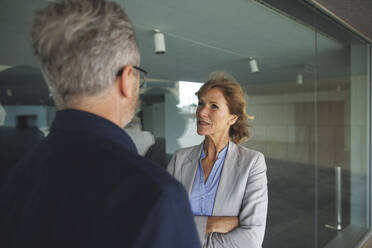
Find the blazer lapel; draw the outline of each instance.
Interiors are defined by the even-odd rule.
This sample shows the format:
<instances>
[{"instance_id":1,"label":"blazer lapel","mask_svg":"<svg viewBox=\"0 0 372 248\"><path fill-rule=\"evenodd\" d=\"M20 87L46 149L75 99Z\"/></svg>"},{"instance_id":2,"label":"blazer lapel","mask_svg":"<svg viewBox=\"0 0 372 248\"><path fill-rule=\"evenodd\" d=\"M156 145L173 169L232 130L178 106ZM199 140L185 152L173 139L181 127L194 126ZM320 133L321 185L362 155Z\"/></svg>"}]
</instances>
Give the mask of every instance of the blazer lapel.
<instances>
[{"instance_id":1,"label":"blazer lapel","mask_svg":"<svg viewBox=\"0 0 372 248\"><path fill-rule=\"evenodd\" d=\"M217 215L223 210L225 203L232 192L236 182L239 175L239 170L235 167L239 166L238 161L238 152L237 145L230 141L229 140L229 145L222 170L220 180L218 187L214 204L213 213Z\"/></svg>"},{"instance_id":2,"label":"blazer lapel","mask_svg":"<svg viewBox=\"0 0 372 248\"><path fill-rule=\"evenodd\" d=\"M190 196L191 191L194 180L197 170L201 153L201 150L203 146L203 143L198 146L195 147L189 154L187 162L184 163L182 167L181 176L181 181L187 191L189 196Z\"/></svg>"}]
</instances>

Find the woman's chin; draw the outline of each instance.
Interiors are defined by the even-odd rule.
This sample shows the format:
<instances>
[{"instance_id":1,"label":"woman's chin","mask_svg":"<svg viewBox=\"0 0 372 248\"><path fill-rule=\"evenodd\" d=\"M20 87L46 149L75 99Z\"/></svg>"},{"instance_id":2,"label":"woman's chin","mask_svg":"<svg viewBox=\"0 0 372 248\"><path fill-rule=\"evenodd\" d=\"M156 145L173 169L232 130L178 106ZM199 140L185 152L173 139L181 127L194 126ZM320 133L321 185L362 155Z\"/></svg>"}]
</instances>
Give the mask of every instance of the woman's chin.
<instances>
[{"instance_id":1,"label":"woman's chin","mask_svg":"<svg viewBox=\"0 0 372 248\"><path fill-rule=\"evenodd\" d=\"M207 132L205 130L201 129L198 128L197 130L197 134L203 136L207 135Z\"/></svg>"}]
</instances>

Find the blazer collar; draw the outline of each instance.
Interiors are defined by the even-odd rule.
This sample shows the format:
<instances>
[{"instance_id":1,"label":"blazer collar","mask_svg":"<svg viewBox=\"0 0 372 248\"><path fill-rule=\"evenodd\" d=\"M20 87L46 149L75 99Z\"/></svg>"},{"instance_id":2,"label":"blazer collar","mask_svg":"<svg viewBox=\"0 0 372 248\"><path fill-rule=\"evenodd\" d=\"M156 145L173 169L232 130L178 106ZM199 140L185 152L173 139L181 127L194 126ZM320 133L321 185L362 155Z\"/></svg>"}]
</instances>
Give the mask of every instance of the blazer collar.
<instances>
[{"instance_id":1,"label":"blazer collar","mask_svg":"<svg viewBox=\"0 0 372 248\"><path fill-rule=\"evenodd\" d=\"M190 153L188 157L188 159L184 164L182 168L182 176L181 180L186 189L188 193L188 195L190 195L192 188L192 187L197 170L199 161L203 147L203 142L199 145L194 147Z\"/></svg>"},{"instance_id":2,"label":"blazer collar","mask_svg":"<svg viewBox=\"0 0 372 248\"><path fill-rule=\"evenodd\" d=\"M240 166L239 162L238 164L239 159L238 146L230 140L229 145L222 170L220 180L217 191L213 210L213 214L217 214L221 212L227 199L234 192L232 192L239 176L239 170L236 168Z\"/></svg>"},{"instance_id":3,"label":"blazer collar","mask_svg":"<svg viewBox=\"0 0 372 248\"><path fill-rule=\"evenodd\" d=\"M227 195L231 193L233 183L238 176L238 170L235 169L235 166L239 166L238 162L238 150L237 145L230 141L229 142L228 149L222 170L219 184L215 200L215 206L221 206ZM181 181L185 187L189 195L190 195L197 170L204 142L199 145L194 147L189 154L188 158L184 164L183 163Z\"/></svg>"}]
</instances>

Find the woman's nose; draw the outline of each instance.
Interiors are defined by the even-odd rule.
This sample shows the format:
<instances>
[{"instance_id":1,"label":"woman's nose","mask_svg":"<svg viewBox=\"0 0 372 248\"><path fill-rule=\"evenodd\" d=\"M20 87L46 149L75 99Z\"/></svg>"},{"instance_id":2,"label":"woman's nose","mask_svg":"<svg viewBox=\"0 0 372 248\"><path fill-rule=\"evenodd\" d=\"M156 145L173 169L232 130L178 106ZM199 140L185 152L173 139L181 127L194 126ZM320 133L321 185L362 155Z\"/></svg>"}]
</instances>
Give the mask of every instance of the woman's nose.
<instances>
[{"instance_id":1,"label":"woman's nose","mask_svg":"<svg viewBox=\"0 0 372 248\"><path fill-rule=\"evenodd\" d=\"M199 112L199 116L204 117L208 115L208 110L206 106L200 106L198 112Z\"/></svg>"}]
</instances>

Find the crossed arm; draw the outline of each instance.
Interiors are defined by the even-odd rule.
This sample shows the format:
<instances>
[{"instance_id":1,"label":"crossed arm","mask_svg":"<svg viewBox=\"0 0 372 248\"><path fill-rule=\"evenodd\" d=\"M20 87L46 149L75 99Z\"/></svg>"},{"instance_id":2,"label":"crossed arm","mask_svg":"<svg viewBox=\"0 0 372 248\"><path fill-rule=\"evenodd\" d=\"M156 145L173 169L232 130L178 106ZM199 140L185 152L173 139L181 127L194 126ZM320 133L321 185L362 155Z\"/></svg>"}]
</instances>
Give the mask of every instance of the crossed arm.
<instances>
[{"instance_id":1,"label":"crossed arm","mask_svg":"<svg viewBox=\"0 0 372 248\"><path fill-rule=\"evenodd\" d=\"M237 217L223 216L211 216L207 218L205 233L208 234L213 232L217 233L221 233L225 234L230 232L239 226L239 218Z\"/></svg>"}]
</instances>

